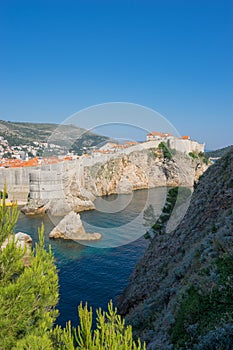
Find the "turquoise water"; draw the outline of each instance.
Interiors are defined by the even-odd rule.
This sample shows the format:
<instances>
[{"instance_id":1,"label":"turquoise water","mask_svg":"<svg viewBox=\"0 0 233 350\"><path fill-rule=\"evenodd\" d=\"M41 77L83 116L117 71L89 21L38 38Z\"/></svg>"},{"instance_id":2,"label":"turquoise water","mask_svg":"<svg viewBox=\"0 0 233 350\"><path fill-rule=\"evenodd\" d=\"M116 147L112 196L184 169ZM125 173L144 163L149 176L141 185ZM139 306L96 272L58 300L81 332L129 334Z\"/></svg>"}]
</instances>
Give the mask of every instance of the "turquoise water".
<instances>
[{"instance_id":1,"label":"turquoise water","mask_svg":"<svg viewBox=\"0 0 233 350\"><path fill-rule=\"evenodd\" d=\"M43 221L45 228L45 241L46 245L51 244L59 271L60 299L58 306L60 314L57 321L58 324L65 325L66 321L71 320L74 324L77 323L77 307L81 301L86 302L95 309L98 307L106 308L108 301L111 299L115 300L116 296L121 294L128 283L130 275L136 263L143 254L149 242L143 237L146 231L143 218L143 212L149 204L153 205L156 215L159 216L162 207L166 196L166 189L162 188L136 191L132 194L111 196L102 198L98 198L95 202L97 210L93 211L84 212L80 215L86 230L89 232L100 232L103 236L101 240L97 242L92 242L90 247L73 241L53 240L49 240L48 236L49 232L53 229L54 225L48 216L27 217L21 214L17 225L16 230L25 232L31 235L35 242L37 239L37 229Z\"/></svg>"}]
</instances>

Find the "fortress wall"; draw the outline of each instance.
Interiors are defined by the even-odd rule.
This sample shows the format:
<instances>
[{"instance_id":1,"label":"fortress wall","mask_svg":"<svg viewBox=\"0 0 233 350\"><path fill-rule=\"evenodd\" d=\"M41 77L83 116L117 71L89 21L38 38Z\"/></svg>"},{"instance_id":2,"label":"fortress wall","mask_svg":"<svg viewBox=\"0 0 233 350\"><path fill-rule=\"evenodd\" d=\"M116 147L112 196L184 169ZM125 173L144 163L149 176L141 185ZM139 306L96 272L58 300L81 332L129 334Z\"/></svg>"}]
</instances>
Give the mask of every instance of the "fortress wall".
<instances>
[{"instance_id":1,"label":"fortress wall","mask_svg":"<svg viewBox=\"0 0 233 350\"><path fill-rule=\"evenodd\" d=\"M58 198L58 192L60 193L59 197L61 196L63 185L62 176L68 174L71 170L76 168L77 160L72 160L54 164L43 165L39 167L10 168L0 168L0 190L4 189L4 184L6 181L8 196L9 200L16 200L20 203L27 203L29 192L31 198L43 199L54 198Z\"/></svg>"},{"instance_id":2,"label":"fortress wall","mask_svg":"<svg viewBox=\"0 0 233 350\"><path fill-rule=\"evenodd\" d=\"M39 169L33 170L29 173L30 195L30 199L43 199L41 200L60 199L65 198L64 190L65 182L66 184L66 179L70 177L72 173L78 171L78 166L76 165L80 162L77 160L68 161L62 162L56 164L44 165Z\"/></svg>"},{"instance_id":3,"label":"fortress wall","mask_svg":"<svg viewBox=\"0 0 233 350\"><path fill-rule=\"evenodd\" d=\"M168 144L171 149L175 149L178 151L185 153L196 152L194 153L204 152L204 144L199 144L198 142L189 140L176 139L174 138L175 139L170 139L168 140Z\"/></svg>"},{"instance_id":4,"label":"fortress wall","mask_svg":"<svg viewBox=\"0 0 233 350\"><path fill-rule=\"evenodd\" d=\"M156 140L137 144L128 148L122 149L115 153L107 154L94 155L86 157L83 156L75 160L66 161L54 164L43 165L39 167L11 168L0 168L0 189L3 189L4 185L4 181L6 181L8 194L10 200L16 200L19 202L27 202L28 196L30 191L30 198L35 199L56 199L64 197L64 185L74 174L77 182L82 185L85 185L85 167L91 167L99 163L105 163L112 159L122 157L131 153L146 150L153 148L157 148L161 141L162 140ZM204 152L204 144L199 144L198 142L189 140L173 139L168 140L169 147L184 153L195 152L197 153Z\"/></svg>"},{"instance_id":5,"label":"fortress wall","mask_svg":"<svg viewBox=\"0 0 233 350\"><path fill-rule=\"evenodd\" d=\"M125 155L129 155L130 153L140 151L147 150L151 148L157 148L161 141L152 141L148 142L140 143L139 144L132 146L128 148L122 149L114 153L104 154L92 155L87 157L83 157L79 160L82 162L79 164L85 167L92 166L99 163L105 163L111 159L118 158Z\"/></svg>"},{"instance_id":6,"label":"fortress wall","mask_svg":"<svg viewBox=\"0 0 233 350\"><path fill-rule=\"evenodd\" d=\"M63 177L62 172L58 171L58 169L54 170L36 170L32 171L29 175L30 187L30 198L33 199L40 199L44 200L51 199L55 199L64 198L63 183Z\"/></svg>"},{"instance_id":7,"label":"fortress wall","mask_svg":"<svg viewBox=\"0 0 233 350\"><path fill-rule=\"evenodd\" d=\"M4 187L4 183L6 182L8 195L9 200L16 200L20 203L21 202L26 202L28 197L29 191L29 173L32 169L28 167L29 168L0 168L0 189L1 191Z\"/></svg>"}]
</instances>

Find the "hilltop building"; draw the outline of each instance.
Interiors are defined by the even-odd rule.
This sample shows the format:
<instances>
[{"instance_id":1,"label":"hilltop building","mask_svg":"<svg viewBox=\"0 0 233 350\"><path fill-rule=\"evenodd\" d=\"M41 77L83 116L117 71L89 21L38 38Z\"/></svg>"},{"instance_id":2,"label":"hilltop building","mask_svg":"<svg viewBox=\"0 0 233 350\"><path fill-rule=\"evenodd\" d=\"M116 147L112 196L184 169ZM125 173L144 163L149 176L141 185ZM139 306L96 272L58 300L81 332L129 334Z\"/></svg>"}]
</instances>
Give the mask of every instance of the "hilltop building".
<instances>
[{"instance_id":1,"label":"hilltop building","mask_svg":"<svg viewBox=\"0 0 233 350\"><path fill-rule=\"evenodd\" d=\"M167 133L162 133L153 131L153 132L147 134L146 136L146 140L149 141L154 141L159 140L163 141L168 139L174 136L171 135L173 134Z\"/></svg>"},{"instance_id":2,"label":"hilltop building","mask_svg":"<svg viewBox=\"0 0 233 350\"><path fill-rule=\"evenodd\" d=\"M156 141L159 143L162 142L167 142L168 147L187 154L193 152L197 154L201 152L204 152L204 148L205 144L201 144L196 141L192 140L191 140L190 136L185 135L180 138L172 135L173 134L167 133L163 133L154 131L152 132L147 134L146 138L147 142Z\"/></svg>"}]
</instances>

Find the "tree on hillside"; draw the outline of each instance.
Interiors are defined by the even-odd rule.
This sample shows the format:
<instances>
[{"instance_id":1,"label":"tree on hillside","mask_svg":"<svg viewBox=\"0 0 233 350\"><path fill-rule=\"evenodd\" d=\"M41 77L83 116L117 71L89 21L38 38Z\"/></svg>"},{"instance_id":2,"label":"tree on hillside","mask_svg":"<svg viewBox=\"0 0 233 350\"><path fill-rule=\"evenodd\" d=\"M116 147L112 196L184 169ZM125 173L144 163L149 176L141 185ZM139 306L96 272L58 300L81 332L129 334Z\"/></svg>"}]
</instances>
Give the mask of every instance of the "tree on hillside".
<instances>
[{"instance_id":1,"label":"tree on hillside","mask_svg":"<svg viewBox=\"0 0 233 350\"><path fill-rule=\"evenodd\" d=\"M164 158L168 160L171 160L172 159L172 155L171 151L168 146L167 143L163 142L161 142L158 147L163 153Z\"/></svg>"},{"instance_id":2,"label":"tree on hillside","mask_svg":"<svg viewBox=\"0 0 233 350\"><path fill-rule=\"evenodd\" d=\"M14 238L14 227L18 219L19 212L17 207L6 208L5 204L6 190L4 190L2 204L0 208L0 331L0 350L97 350L146 350L145 345L132 341L132 326L126 326L111 302L109 303L108 312L103 312L100 308L97 312L97 327L93 330L92 317L92 309L89 310L87 305L80 304L78 310L80 322L76 330L69 321L64 329L59 326L53 328L58 312L55 307L58 301L58 276L50 246L47 252L44 247L44 228L39 229L39 240L29 258L29 266L25 267L23 258L27 250L18 247Z\"/></svg>"},{"instance_id":3,"label":"tree on hillside","mask_svg":"<svg viewBox=\"0 0 233 350\"><path fill-rule=\"evenodd\" d=\"M43 226L39 231L39 240L30 256L30 267L24 267L23 258L25 254L25 249L18 247L14 239L13 230L18 218L19 213L16 207L10 208L6 208L4 204L4 195L3 197L3 204L0 208L0 247L7 239L8 243L5 249L1 249L0 258L0 348L5 350L10 349L17 348L17 342L26 337L34 336L39 337L44 336L49 329L51 329L58 313L55 309L58 299L58 277L51 248L47 253L44 247L44 243Z\"/></svg>"}]
</instances>

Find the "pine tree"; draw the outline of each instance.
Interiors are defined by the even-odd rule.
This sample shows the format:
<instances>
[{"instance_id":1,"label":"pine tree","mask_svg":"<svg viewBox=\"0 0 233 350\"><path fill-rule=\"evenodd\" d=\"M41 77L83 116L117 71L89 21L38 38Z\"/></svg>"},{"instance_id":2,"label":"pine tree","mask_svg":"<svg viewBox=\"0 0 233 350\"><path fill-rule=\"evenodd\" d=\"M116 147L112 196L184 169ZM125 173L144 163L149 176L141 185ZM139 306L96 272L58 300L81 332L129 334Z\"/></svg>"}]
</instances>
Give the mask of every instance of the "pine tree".
<instances>
[{"instance_id":1,"label":"pine tree","mask_svg":"<svg viewBox=\"0 0 233 350\"><path fill-rule=\"evenodd\" d=\"M141 344L140 340L136 341L133 341L132 330L132 326L126 326L125 321L117 313L117 309L113 307L112 300L108 305L108 312L104 312L100 307L97 311L96 328L93 330L93 315L92 308L88 309L88 305L83 306L81 302L78 309L79 318L80 322L77 328L71 326L70 322L68 322L65 329L58 326L53 330L54 343L55 349L62 350L146 350L145 344Z\"/></svg>"},{"instance_id":2,"label":"pine tree","mask_svg":"<svg viewBox=\"0 0 233 350\"><path fill-rule=\"evenodd\" d=\"M23 257L25 253L25 249L18 247L14 238L14 234L13 230L18 218L19 212L17 207L6 208L4 195L2 205L0 208L0 248L5 241L9 242L4 249L0 249L0 349L4 350L13 349L23 339L33 337L38 337L45 336L46 332L51 329L58 313L55 309L58 299L58 277L51 248L46 252L44 245L44 233L43 227L38 230L39 236L39 240L31 254L30 259L30 265L25 268Z\"/></svg>"},{"instance_id":3,"label":"pine tree","mask_svg":"<svg viewBox=\"0 0 233 350\"><path fill-rule=\"evenodd\" d=\"M38 231L39 239L31 253L28 266L24 264L24 256L27 250L18 247L14 238L14 227L18 219L19 214L18 207L6 208L5 203L6 188L3 194L3 200L0 209L0 350L145 350L145 344L133 341L131 326L126 326L124 320L117 314L117 310L113 306L112 302L109 303L108 312L103 312L101 309L97 310L97 326L93 330L92 315L92 309L89 310L87 304L83 307L81 302L78 309L80 322L77 328L72 327L69 321L64 329L59 326L53 328L58 312L55 307L58 301L58 276L51 247L46 251L44 245L44 230L43 226Z\"/></svg>"}]
</instances>

